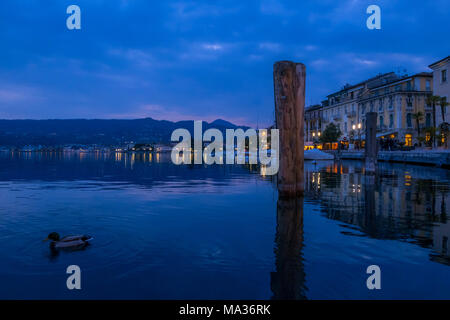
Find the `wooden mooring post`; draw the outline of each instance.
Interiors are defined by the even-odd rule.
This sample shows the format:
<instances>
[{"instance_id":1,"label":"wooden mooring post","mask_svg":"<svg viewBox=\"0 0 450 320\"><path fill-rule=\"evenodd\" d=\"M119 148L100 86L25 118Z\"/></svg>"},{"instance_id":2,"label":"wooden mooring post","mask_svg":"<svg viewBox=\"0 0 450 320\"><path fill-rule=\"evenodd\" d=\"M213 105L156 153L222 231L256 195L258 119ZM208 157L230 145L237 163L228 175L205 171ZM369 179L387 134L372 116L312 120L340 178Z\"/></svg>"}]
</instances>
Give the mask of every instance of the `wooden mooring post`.
<instances>
[{"instance_id":1,"label":"wooden mooring post","mask_svg":"<svg viewBox=\"0 0 450 320\"><path fill-rule=\"evenodd\" d=\"M280 61L275 63L273 68L274 82L275 112L276 127L279 131L280 145L279 156L278 189L280 197L291 197L302 195L304 190L304 118L305 96L305 89L306 67L301 63L296 63L289 61Z\"/></svg>"},{"instance_id":2,"label":"wooden mooring post","mask_svg":"<svg viewBox=\"0 0 450 320\"><path fill-rule=\"evenodd\" d=\"M378 149L376 137L377 117L377 112L370 112L366 114L365 147L365 168L366 172L371 173L375 173L376 165L377 161Z\"/></svg>"}]
</instances>

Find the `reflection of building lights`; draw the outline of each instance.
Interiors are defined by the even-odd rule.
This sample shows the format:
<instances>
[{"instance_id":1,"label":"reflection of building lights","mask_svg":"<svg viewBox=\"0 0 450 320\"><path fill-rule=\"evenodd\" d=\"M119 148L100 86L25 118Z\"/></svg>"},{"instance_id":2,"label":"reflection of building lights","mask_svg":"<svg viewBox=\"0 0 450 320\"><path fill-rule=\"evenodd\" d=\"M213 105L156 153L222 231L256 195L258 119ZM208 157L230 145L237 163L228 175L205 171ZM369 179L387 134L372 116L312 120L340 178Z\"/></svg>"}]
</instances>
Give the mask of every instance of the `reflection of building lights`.
<instances>
[{"instance_id":1,"label":"reflection of building lights","mask_svg":"<svg viewBox=\"0 0 450 320\"><path fill-rule=\"evenodd\" d=\"M405 186L411 186L411 178L412 178L409 174L405 174Z\"/></svg>"}]
</instances>

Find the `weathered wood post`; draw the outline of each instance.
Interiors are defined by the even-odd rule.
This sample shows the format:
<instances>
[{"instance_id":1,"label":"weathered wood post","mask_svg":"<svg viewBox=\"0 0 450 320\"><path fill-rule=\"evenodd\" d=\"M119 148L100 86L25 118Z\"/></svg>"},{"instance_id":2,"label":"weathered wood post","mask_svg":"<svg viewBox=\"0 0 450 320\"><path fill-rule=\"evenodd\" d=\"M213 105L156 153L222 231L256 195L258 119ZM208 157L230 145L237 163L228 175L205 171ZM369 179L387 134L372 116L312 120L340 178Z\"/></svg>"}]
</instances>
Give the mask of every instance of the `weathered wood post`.
<instances>
[{"instance_id":1,"label":"weathered wood post","mask_svg":"<svg viewBox=\"0 0 450 320\"><path fill-rule=\"evenodd\" d=\"M376 138L377 114L376 112L370 112L366 114L365 147L365 168L366 172L373 173L375 172L375 166L376 168L378 150Z\"/></svg>"},{"instance_id":2,"label":"weathered wood post","mask_svg":"<svg viewBox=\"0 0 450 320\"><path fill-rule=\"evenodd\" d=\"M304 188L304 117L305 95L305 85L306 69L303 64L289 61L281 61L275 63L273 68L274 80L275 113L276 127L279 131L280 144L279 157L278 188L280 197L290 197L303 194Z\"/></svg>"}]
</instances>

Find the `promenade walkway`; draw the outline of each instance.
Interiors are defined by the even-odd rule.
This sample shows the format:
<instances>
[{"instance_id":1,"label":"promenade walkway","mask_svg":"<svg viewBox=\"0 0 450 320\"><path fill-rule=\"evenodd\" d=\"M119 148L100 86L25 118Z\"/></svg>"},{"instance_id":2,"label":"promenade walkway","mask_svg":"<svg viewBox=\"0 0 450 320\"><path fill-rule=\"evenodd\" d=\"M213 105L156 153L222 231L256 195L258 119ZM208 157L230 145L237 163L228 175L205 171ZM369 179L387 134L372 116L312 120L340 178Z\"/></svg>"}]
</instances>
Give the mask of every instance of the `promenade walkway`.
<instances>
[{"instance_id":1,"label":"promenade walkway","mask_svg":"<svg viewBox=\"0 0 450 320\"><path fill-rule=\"evenodd\" d=\"M445 150L439 149L435 150L423 149L411 151L378 151L378 161L382 161L406 163L410 163L450 168L450 150ZM355 151L344 150L346 151L341 151L339 155L337 151L326 151L334 154L335 158L346 159L364 159L364 150L360 151L354 150Z\"/></svg>"}]
</instances>

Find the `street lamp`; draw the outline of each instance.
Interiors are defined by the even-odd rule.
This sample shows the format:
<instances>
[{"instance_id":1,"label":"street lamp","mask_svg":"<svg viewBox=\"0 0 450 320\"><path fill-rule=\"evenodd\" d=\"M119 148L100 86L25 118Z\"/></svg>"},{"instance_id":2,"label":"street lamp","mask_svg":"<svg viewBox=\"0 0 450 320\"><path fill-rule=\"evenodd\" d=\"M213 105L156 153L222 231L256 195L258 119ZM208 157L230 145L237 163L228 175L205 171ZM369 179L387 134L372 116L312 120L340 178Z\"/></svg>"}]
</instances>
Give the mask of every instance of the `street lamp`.
<instances>
[{"instance_id":1,"label":"street lamp","mask_svg":"<svg viewBox=\"0 0 450 320\"><path fill-rule=\"evenodd\" d=\"M360 132L362 125L361 123L358 123L358 129L359 143L359 148L361 148L361 132Z\"/></svg>"},{"instance_id":2,"label":"street lamp","mask_svg":"<svg viewBox=\"0 0 450 320\"><path fill-rule=\"evenodd\" d=\"M356 130L356 126L354 123L352 126L353 131L353 135L354 135ZM353 140L356 140L354 138L353 136ZM353 145L354 143L356 141L353 141Z\"/></svg>"},{"instance_id":3,"label":"street lamp","mask_svg":"<svg viewBox=\"0 0 450 320\"><path fill-rule=\"evenodd\" d=\"M361 146L361 136L360 132L362 125L361 123L356 124L358 125L354 124L352 126L353 131L356 131L356 128L358 128L358 139L359 143L358 146L358 150Z\"/></svg>"}]
</instances>

